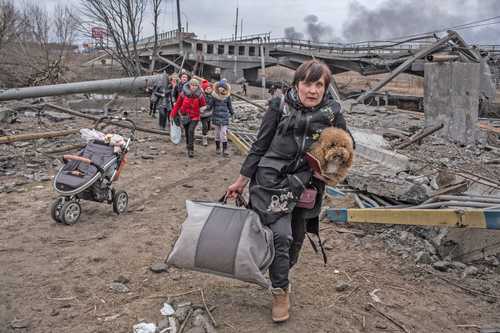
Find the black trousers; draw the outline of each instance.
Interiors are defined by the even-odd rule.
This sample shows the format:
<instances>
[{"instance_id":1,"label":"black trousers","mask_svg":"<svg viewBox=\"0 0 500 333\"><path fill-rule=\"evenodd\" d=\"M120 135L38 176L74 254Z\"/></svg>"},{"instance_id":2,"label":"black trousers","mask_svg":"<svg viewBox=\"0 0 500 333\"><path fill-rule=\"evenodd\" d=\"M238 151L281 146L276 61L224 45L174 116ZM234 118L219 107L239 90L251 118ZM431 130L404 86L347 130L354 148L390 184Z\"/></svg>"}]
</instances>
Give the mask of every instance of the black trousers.
<instances>
[{"instance_id":1,"label":"black trousers","mask_svg":"<svg viewBox=\"0 0 500 333\"><path fill-rule=\"evenodd\" d=\"M156 109L157 107L158 101L150 101L150 111L149 113L154 115L156 113Z\"/></svg>"},{"instance_id":2,"label":"black trousers","mask_svg":"<svg viewBox=\"0 0 500 333\"><path fill-rule=\"evenodd\" d=\"M194 149L194 137L195 129L198 123L198 120L193 120L191 119L188 123L184 124L183 125L185 133L187 149L189 151L193 151Z\"/></svg>"},{"instance_id":3,"label":"black trousers","mask_svg":"<svg viewBox=\"0 0 500 333\"><path fill-rule=\"evenodd\" d=\"M268 226L273 231L273 235L275 251L275 257L269 269L270 278L273 288L287 288L289 283L288 275L291 268L297 263L302 246L305 238L306 230L306 221L303 209L295 209L289 214L283 216Z\"/></svg>"},{"instance_id":4,"label":"black trousers","mask_svg":"<svg viewBox=\"0 0 500 333\"><path fill-rule=\"evenodd\" d=\"M202 135L207 135L211 127L211 117L203 117L201 118L202 130Z\"/></svg>"},{"instance_id":5,"label":"black trousers","mask_svg":"<svg viewBox=\"0 0 500 333\"><path fill-rule=\"evenodd\" d=\"M164 107L162 107L159 111L159 127L164 130L166 128L167 122L169 118L170 114L170 110Z\"/></svg>"}]
</instances>

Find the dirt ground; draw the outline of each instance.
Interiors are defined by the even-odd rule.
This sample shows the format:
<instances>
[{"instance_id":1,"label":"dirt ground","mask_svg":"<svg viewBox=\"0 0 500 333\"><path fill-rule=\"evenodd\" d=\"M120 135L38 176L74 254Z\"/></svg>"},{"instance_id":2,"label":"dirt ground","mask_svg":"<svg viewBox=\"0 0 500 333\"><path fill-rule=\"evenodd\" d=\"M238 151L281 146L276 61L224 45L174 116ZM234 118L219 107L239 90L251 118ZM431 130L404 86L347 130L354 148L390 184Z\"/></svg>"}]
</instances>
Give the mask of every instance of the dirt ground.
<instances>
[{"instance_id":1,"label":"dirt ground","mask_svg":"<svg viewBox=\"0 0 500 333\"><path fill-rule=\"evenodd\" d=\"M353 235L353 229L322 222L322 237L328 250L328 265L324 266L320 255L315 254L307 240L299 263L292 272L292 299L291 320L282 324L273 324L270 318L270 296L267 290L253 285L209 275L170 268L165 273L153 273L150 269L151 264L164 261L173 245L185 216L185 199L218 199L237 174L243 158L234 149L230 158L215 157L213 143L207 148L197 145L194 160L186 157L183 145L175 146L159 136L139 134L139 141L133 147L128 164L115 188L127 190L130 198L129 213L116 216L109 205L84 201L81 219L77 224L70 226L56 224L50 217L50 205L56 197L49 181L23 185L22 192L0 193L0 332L132 332L132 326L142 320L158 323L161 319L160 309L165 301L202 303L199 293L184 293L202 288L210 306L216 307L213 313L220 332L406 332L478 332L477 328L464 328L457 325L490 325L498 322L500 307L496 297L472 294L461 288L480 290L485 294L498 295L500 280L498 275L481 275L463 280L456 273L428 273L421 267L417 267L411 258L403 258L386 250L382 241L373 237ZM110 282L124 278L128 281L128 293L117 293L110 288ZM338 282L348 282L351 287L340 293L335 287ZM143 154L150 154L155 159L142 159ZM445 282L441 276L457 285Z\"/></svg>"}]
</instances>

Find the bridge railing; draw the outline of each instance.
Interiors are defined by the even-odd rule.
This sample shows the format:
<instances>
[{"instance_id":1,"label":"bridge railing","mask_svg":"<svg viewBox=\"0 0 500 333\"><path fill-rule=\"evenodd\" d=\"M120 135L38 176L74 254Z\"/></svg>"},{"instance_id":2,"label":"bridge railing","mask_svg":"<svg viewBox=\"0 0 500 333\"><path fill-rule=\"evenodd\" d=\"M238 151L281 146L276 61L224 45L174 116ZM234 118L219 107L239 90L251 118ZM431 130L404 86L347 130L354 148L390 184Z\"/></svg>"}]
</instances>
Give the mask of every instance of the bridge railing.
<instances>
[{"instance_id":1,"label":"bridge railing","mask_svg":"<svg viewBox=\"0 0 500 333\"><path fill-rule=\"evenodd\" d=\"M379 41L362 43L353 43L349 44L337 43L315 43L308 40L287 39L281 38L283 39L272 39L265 43L275 46L288 47L292 48L303 49L320 52L337 53L386 53L399 52L409 50L414 50L423 48L432 44L431 40L427 41L413 42L400 43Z\"/></svg>"},{"instance_id":2,"label":"bridge railing","mask_svg":"<svg viewBox=\"0 0 500 333\"><path fill-rule=\"evenodd\" d=\"M178 38L179 29L174 29L176 30L172 30L158 34L158 41L169 40ZM154 41L154 35L142 39L138 41L138 45L148 44L149 43L153 43ZM184 28L182 28L181 32L184 32Z\"/></svg>"},{"instance_id":3,"label":"bridge railing","mask_svg":"<svg viewBox=\"0 0 500 333\"><path fill-rule=\"evenodd\" d=\"M217 41L222 42L254 42L258 43L261 40L269 40L271 32L266 32L268 33L264 33L256 34L246 35L234 38L234 36L229 38L225 38L217 40Z\"/></svg>"}]
</instances>

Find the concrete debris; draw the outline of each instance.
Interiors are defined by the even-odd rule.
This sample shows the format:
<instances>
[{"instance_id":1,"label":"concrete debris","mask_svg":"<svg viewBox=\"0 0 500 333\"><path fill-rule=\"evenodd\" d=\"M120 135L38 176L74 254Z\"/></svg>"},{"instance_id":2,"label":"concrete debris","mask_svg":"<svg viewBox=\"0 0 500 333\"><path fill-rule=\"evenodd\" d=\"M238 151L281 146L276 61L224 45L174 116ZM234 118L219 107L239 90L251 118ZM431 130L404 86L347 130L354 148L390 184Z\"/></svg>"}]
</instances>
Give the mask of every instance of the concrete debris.
<instances>
[{"instance_id":1,"label":"concrete debris","mask_svg":"<svg viewBox=\"0 0 500 333\"><path fill-rule=\"evenodd\" d=\"M469 276L473 276L478 274L479 270L474 266L469 266L465 268L462 274L462 278L465 278Z\"/></svg>"},{"instance_id":2,"label":"concrete debris","mask_svg":"<svg viewBox=\"0 0 500 333\"><path fill-rule=\"evenodd\" d=\"M346 282L340 281L342 282L338 282L335 287L336 291L341 292L342 292L350 288L350 284Z\"/></svg>"},{"instance_id":3,"label":"concrete debris","mask_svg":"<svg viewBox=\"0 0 500 333\"><path fill-rule=\"evenodd\" d=\"M155 273L160 273L169 271L168 270L168 266L164 263L154 263L150 266L150 270Z\"/></svg>"},{"instance_id":4,"label":"concrete debris","mask_svg":"<svg viewBox=\"0 0 500 333\"><path fill-rule=\"evenodd\" d=\"M437 261L432 264L432 267L437 270L444 272L449 271L447 270L451 267L451 263L447 261Z\"/></svg>"},{"instance_id":5,"label":"concrete debris","mask_svg":"<svg viewBox=\"0 0 500 333\"><path fill-rule=\"evenodd\" d=\"M217 331L207 313L204 305L194 305L190 302L177 301L171 304L165 302L159 312L165 317L160 320L157 325L154 323L139 323L134 326L134 331L137 326L143 329L148 329L153 327L154 324L155 330L151 332L159 333L174 332L174 333L183 332L217 333Z\"/></svg>"},{"instance_id":6,"label":"concrete debris","mask_svg":"<svg viewBox=\"0 0 500 333\"><path fill-rule=\"evenodd\" d=\"M125 293L129 292L129 289L125 284L117 282L112 282L110 285L110 289L117 293Z\"/></svg>"}]
</instances>

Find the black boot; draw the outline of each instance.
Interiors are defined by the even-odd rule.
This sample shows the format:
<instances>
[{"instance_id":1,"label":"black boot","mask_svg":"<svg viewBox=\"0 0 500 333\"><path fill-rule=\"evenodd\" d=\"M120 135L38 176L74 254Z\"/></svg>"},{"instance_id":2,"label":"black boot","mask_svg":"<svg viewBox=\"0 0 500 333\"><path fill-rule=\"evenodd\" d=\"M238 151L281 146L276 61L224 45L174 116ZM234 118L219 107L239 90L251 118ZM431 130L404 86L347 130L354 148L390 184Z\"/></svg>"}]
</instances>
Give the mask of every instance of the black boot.
<instances>
[{"instance_id":1,"label":"black boot","mask_svg":"<svg viewBox=\"0 0 500 333\"><path fill-rule=\"evenodd\" d=\"M188 156L189 158L193 158L194 156L194 150L188 150Z\"/></svg>"},{"instance_id":2,"label":"black boot","mask_svg":"<svg viewBox=\"0 0 500 333\"><path fill-rule=\"evenodd\" d=\"M227 142L223 142L222 145L222 154L224 157L228 157L229 155L229 153L227 151L227 147L228 143Z\"/></svg>"},{"instance_id":3,"label":"black boot","mask_svg":"<svg viewBox=\"0 0 500 333\"><path fill-rule=\"evenodd\" d=\"M215 141L216 149L216 153L218 156L221 152L220 141Z\"/></svg>"}]
</instances>

